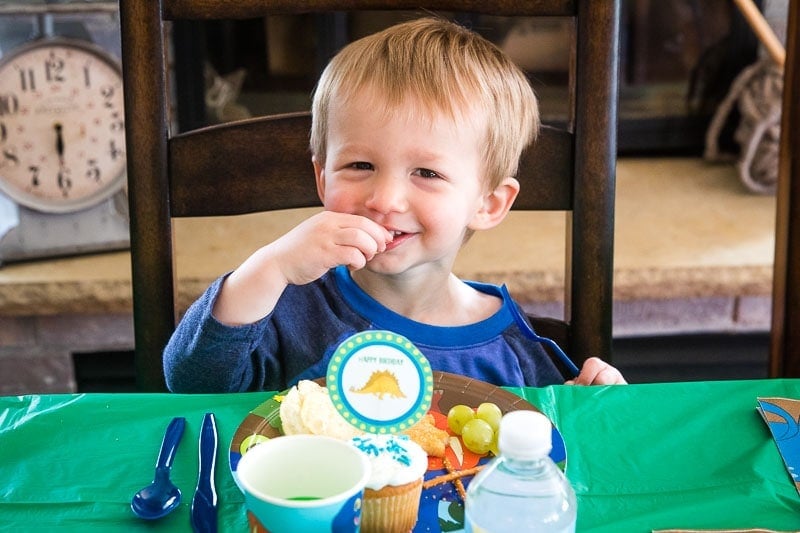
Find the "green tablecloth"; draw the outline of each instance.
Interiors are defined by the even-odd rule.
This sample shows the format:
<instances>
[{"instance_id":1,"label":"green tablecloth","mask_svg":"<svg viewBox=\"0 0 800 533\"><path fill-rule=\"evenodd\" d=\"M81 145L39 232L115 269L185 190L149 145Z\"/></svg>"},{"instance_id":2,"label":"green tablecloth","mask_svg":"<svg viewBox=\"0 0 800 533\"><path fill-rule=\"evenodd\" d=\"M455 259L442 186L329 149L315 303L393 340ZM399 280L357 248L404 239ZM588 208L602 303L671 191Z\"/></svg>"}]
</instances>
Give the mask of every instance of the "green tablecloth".
<instances>
[{"instance_id":1,"label":"green tablecloth","mask_svg":"<svg viewBox=\"0 0 800 533\"><path fill-rule=\"evenodd\" d=\"M567 474L578 495L578 531L641 532L664 528L731 528L760 527L781 530L800 530L800 499L786 471L765 423L755 410L757 396L800 397L800 380L755 380L599 387L551 387L540 389L512 389L545 412L561 431L567 446ZM0 528L17 531L56 530L97 531L189 531L189 509L197 474L197 440L203 414L209 410L217 415L220 438L217 478L220 500L219 531L246 531L247 525L242 496L231 478L227 457L230 439L247 413L270 396L265 393L213 395L100 394L0 397ZM185 416L188 424L175 460L172 476L185 495L179 510L161 521L148 523L135 518L128 507L132 494L150 479L164 429L173 416Z\"/></svg>"}]
</instances>

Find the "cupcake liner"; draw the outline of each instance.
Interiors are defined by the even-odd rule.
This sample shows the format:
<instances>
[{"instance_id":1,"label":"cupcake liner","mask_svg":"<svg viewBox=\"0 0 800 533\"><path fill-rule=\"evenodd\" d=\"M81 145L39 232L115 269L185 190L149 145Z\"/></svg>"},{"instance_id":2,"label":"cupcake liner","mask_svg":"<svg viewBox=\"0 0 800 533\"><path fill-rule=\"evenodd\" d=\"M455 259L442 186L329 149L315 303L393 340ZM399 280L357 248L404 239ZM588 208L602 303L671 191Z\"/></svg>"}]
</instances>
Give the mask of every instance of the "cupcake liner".
<instances>
[{"instance_id":1,"label":"cupcake liner","mask_svg":"<svg viewBox=\"0 0 800 533\"><path fill-rule=\"evenodd\" d=\"M361 533L406 533L412 530L417 520L422 487L422 478L416 481L396 486L387 486L377 490L367 488L365 492L361 518Z\"/></svg>"}]
</instances>

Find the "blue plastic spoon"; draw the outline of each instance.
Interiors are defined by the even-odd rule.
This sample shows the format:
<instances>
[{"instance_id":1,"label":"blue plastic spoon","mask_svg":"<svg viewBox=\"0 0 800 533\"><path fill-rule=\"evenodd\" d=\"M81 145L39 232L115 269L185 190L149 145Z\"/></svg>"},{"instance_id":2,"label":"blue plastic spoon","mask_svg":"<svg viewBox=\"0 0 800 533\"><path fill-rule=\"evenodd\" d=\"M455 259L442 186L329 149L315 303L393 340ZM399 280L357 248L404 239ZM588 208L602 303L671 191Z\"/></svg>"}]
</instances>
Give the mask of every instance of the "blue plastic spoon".
<instances>
[{"instance_id":1,"label":"blue plastic spoon","mask_svg":"<svg viewBox=\"0 0 800 533\"><path fill-rule=\"evenodd\" d=\"M152 520L164 517L178 506L181 500L181 493L178 487L173 484L169 477L175 453L183 433L185 425L185 418L177 417L172 420L167 428L163 439L156 466L154 480L135 494L131 502L131 509L136 515L144 519Z\"/></svg>"}]
</instances>

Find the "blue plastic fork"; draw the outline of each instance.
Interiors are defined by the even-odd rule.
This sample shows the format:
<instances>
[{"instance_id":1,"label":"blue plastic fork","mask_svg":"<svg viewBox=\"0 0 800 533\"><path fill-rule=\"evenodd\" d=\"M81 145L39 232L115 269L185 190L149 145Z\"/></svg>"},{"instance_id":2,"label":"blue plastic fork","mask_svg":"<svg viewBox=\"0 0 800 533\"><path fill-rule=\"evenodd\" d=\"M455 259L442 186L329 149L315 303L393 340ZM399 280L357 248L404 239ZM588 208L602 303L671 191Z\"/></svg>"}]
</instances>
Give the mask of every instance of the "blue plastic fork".
<instances>
[{"instance_id":1,"label":"blue plastic fork","mask_svg":"<svg viewBox=\"0 0 800 533\"><path fill-rule=\"evenodd\" d=\"M515 321L523 333L532 340L542 343L550 347L558 358L568 369L572 373L573 377L577 377L581 371L575 364L566 354L556 342L549 338L538 335L522 314L516 304L511 298L506 285L502 285L500 289L503 297L511 311Z\"/></svg>"}]
</instances>

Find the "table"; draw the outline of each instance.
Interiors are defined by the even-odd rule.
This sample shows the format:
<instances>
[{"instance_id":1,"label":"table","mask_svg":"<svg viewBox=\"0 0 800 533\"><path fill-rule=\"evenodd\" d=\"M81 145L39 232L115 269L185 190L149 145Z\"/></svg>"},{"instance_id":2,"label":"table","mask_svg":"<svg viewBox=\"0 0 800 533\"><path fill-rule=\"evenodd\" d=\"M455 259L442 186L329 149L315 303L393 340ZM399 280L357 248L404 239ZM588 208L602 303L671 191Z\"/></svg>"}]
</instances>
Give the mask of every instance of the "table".
<instances>
[{"instance_id":1,"label":"table","mask_svg":"<svg viewBox=\"0 0 800 533\"><path fill-rule=\"evenodd\" d=\"M578 495L578 532L643 532L663 528L731 528L760 527L781 530L800 530L800 497L790 481L767 427L755 410L757 396L800 397L800 380L752 380L593 387L561 387L510 389L539 407L559 427L567 446L567 474ZM219 531L247 531L243 498L231 477L226 453L232 436L247 413L269 397L270 393L205 395L135 394L83 394L0 397L0 529L18 530L141 531L189 531L189 509L197 474L197 440L204 412L215 412L221 437L216 478L220 496ZM185 416L188 423L173 466L173 477L185 495L178 511L158 522L147 523L134 517L128 507L132 494L150 479L163 432L172 416Z\"/></svg>"}]
</instances>

